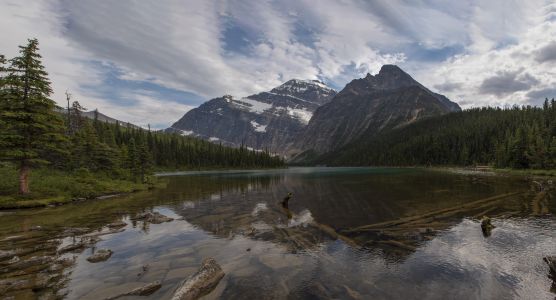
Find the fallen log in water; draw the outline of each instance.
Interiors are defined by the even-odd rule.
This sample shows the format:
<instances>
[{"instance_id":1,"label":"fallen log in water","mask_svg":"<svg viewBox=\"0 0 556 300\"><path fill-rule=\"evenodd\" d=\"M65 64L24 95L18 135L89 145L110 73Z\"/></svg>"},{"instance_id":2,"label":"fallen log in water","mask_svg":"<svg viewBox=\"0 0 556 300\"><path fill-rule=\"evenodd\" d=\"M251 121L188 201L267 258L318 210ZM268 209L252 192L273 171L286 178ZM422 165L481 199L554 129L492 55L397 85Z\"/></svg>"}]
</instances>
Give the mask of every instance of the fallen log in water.
<instances>
[{"instance_id":1,"label":"fallen log in water","mask_svg":"<svg viewBox=\"0 0 556 300\"><path fill-rule=\"evenodd\" d=\"M224 275L225 275L223 271L213 258L209 258L204 260L201 266L197 272L186 279L178 288L173 295L172 300L192 300L197 299L211 292L218 284Z\"/></svg>"},{"instance_id":2,"label":"fallen log in water","mask_svg":"<svg viewBox=\"0 0 556 300\"><path fill-rule=\"evenodd\" d=\"M512 193L508 193L487 198L474 201L453 207L436 210L421 214L378 223L371 224L350 229L344 230L341 232L348 233L353 233L369 231L371 229L380 228L380 227L384 228L406 224L410 224L414 222L419 222L424 223L423 220L428 218L432 220L438 219L440 217L446 217L472 209L476 209L478 207L483 207L482 204L498 201L508 197L514 196L523 193L521 192L516 192Z\"/></svg>"},{"instance_id":3,"label":"fallen log in water","mask_svg":"<svg viewBox=\"0 0 556 300\"><path fill-rule=\"evenodd\" d=\"M350 238L338 233L335 229L327 225L316 222L311 222L313 223L308 224L316 228L327 235L331 238L335 240L339 239L346 243L347 244L353 247L357 247L359 246L357 242Z\"/></svg>"},{"instance_id":4,"label":"fallen log in water","mask_svg":"<svg viewBox=\"0 0 556 300\"><path fill-rule=\"evenodd\" d=\"M147 296L152 294L156 291L161 288L161 282L159 281L155 281L153 282L138 288L134 289L131 291L107 298L104 299L107 300L112 300L120 298L126 296Z\"/></svg>"},{"instance_id":5,"label":"fallen log in water","mask_svg":"<svg viewBox=\"0 0 556 300\"><path fill-rule=\"evenodd\" d=\"M416 249L416 247L409 245L399 241L393 240L384 240L382 241L378 241L378 243L396 247L409 251L415 251Z\"/></svg>"}]
</instances>

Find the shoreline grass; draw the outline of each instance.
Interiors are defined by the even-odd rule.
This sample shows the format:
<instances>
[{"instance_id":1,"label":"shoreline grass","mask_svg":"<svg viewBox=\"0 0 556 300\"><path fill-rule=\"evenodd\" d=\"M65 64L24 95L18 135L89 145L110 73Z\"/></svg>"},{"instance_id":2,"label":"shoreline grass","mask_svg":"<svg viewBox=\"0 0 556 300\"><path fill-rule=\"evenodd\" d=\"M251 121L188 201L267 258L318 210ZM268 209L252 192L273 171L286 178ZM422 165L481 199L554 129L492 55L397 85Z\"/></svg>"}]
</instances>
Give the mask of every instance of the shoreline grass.
<instances>
[{"instance_id":1,"label":"shoreline grass","mask_svg":"<svg viewBox=\"0 0 556 300\"><path fill-rule=\"evenodd\" d=\"M66 172L59 170L48 169L42 168L33 170L30 176L30 185L31 193L28 195L22 195L18 194L17 169L12 166L0 166L0 177L4 179L0 183L0 209L10 209L44 207L50 205L59 205L82 200L94 199L103 196L117 194L122 194L145 190L155 187L160 183L157 179L150 177L147 183L141 183L119 178L117 176L105 173L93 173L83 169L73 172Z\"/></svg>"}]
</instances>

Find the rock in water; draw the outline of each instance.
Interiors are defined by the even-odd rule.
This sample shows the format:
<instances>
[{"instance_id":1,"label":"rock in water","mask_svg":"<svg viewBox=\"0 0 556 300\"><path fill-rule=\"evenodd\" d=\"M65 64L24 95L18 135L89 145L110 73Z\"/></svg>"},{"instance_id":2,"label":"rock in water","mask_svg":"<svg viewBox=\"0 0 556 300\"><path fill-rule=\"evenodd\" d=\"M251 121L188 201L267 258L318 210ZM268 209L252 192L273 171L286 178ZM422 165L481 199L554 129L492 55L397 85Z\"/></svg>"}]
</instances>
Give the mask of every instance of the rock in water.
<instances>
[{"instance_id":1,"label":"rock in water","mask_svg":"<svg viewBox=\"0 0 556 300\"><path fill-rule=\"evenodd\" d=\"M128 296L147 296L152 294L156 291L161 288L161 282L157 280L153 282L138 288L132 290L132 291L117 295L112 297L106 298L104 299L107 300L112 300L117 299L121 297Z\"/></svg>"},{"instance_id":2,"label":"rock in water","mask_svg":"<svg viewBox=\"0 0 556 300\"><path fill-rule=\"evenodd\" d=\"M209 293L214 289L225 274L222 269L212 257L204 260L201 266L197 272L187 278L175 292L171 300L190 300L197 299Z\"/></svg>"},{"instance_id":3,"label":"rock in water","mask_svg":"<svg viewBox=\"0 0 556 300\"><path fill-rule=\"evenodd\" d=\"M496 228L495 227L495 226L491 224L491 220L489 217L485 216L482 219L481 223L481 227L483 234L485 237L489 237L491 234L492 229Z\"/></svg>"},{"instance_id":4,"label":"rock in water","mask_svg":"<svg viewBox=\"0 0 556 300\"><path fill-rule=\"evenodd\" d=\"M93 263L105 261L109 259L113 252L111 250L107 249L99 249L91 256L87 258L87 261Z\"/></svg>"},{"instance_id":5,"label":"rock in water","mask_svg":"<svg viewBox=\"0 0 556 300\"><path fill-rule=\"evenodd\" d=\"M543 260L548 264L550 271L550 275L553 280L556 280L556 256L548 256L550 257L545 257Z\"/></svg>"},{"instance_id":6,"label":"rock in water","mask_svg":"<svg viewBox=\"0 0 556 300\"><path fill-rule=\"evenodd\" d=\"M170 222L174 220L174 219L163 215L157 212L144 212L146 213L141 213L136 215L135 217L131 217L130 219L135 221L140 220L155 224L160 224L166 222Z\"/></svg>"}]
</instances>

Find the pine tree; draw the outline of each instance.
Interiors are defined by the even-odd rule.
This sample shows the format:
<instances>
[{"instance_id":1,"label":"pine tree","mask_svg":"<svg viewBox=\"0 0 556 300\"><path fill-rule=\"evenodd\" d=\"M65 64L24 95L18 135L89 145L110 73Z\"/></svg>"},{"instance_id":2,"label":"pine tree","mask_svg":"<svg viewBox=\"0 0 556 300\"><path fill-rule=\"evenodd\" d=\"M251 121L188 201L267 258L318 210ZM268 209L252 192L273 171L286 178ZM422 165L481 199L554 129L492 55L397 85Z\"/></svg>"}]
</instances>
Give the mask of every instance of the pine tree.
<instances>
[{"instance_id":1,"label":"pine tree","mask_svg":"<svg viewBox=\"0 0 556 300\"><path fill-rule=\"evenodd\" d=\"M142 183L146 182L145 181L145 176L150 170L152 166L152 160L151 155L147 147L144 142L142 142L138 144L137 149L137 156L138 172Z\"/></svg>"},{"instance_id":2,"label":"pine tree","mask_svg":"<svg viewBox=\"0 0 556 300\"><path fill-rule=\"evenodd\" d=\"M48 75L41 62L37 39L29 39L27 46L20 46L20 56L14 58L9 61L10 66L2 71L2 92L0 118L5 125L0 136L1 145L0 152L0 159L15 162L19 170L19 190L22 195L30 193L29 184L29 177L32 167L48 163L45 158L46 152L61 151L60 143L64 141L64 133L63 120L54 110L55 102L49 98L52 92Z\"/></svg>"},{"instance_id":3,"label":"pine tree","mask_svg":"<svg viewBox=\"0 0 556 300\"><path fill-rule=\"evenodd\" d=\"M127 144L127 166L130 171L133 178L136 179L139 173L139 157L135 140L134 138L130 138Z\"/></svg>"}]
</instances>

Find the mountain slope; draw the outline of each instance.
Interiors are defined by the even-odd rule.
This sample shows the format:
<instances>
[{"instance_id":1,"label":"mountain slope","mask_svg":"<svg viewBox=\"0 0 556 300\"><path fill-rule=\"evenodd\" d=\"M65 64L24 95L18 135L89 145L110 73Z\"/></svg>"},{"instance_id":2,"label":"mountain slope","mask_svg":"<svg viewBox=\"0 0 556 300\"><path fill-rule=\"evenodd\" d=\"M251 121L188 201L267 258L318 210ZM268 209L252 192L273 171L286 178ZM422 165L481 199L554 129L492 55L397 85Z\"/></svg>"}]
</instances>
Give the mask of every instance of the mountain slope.
<instances>
[{"instance_id":1,"label":"mountain slope","mask_svg":"<svg viewBox=\"0 0 556 300\"><path fill-rule=\"evenodd\" d=\"M188 112L179 120L172 125L170 130L178 130L184 135L190 135L231 146L243 145L256 149L267 149L272 152L281 153L293 143L294 139L306 126L317 108L326 103L336 95L335 91L318 81L299 80L293 79L269 91L238 99L228 95L213 99Z\"/></svg>"},{"instance_id":2,"label":"mountain slope","mask_svg":"<svg viewBox=\"0 0 556 300\"><path fill-rule=\"evenodd\" d=\"M341 166L387 166L474 165L493 165L500 168L517 168L554 169L556 165L556 102L547 99L542 107L524 107L498 108L486 107L469 109L464 111L425 119L404 127L379 134L373 137L364 135L340 149L321 156L313 163Z\"/></svg>"},{"instance_id":3,"label":"mountain slope","mask_svg":"<svg viewBox=\"0 0 556 300\"><path fill-rule=\"evenodd\" d=\"M298 160L309 153L316 155L336 150L364 134L370 136L382 131L406 125L423 118L440 115L455 111L461 111L460 107L443 96L432 92L418 82L398 67L393 65L384 65L376 76L368 75L364 78L353 80L328 103L318 108L307 127L296 140L295 144L289 149L291 153L298 154Z\"/></svg>"}]
</instances>

